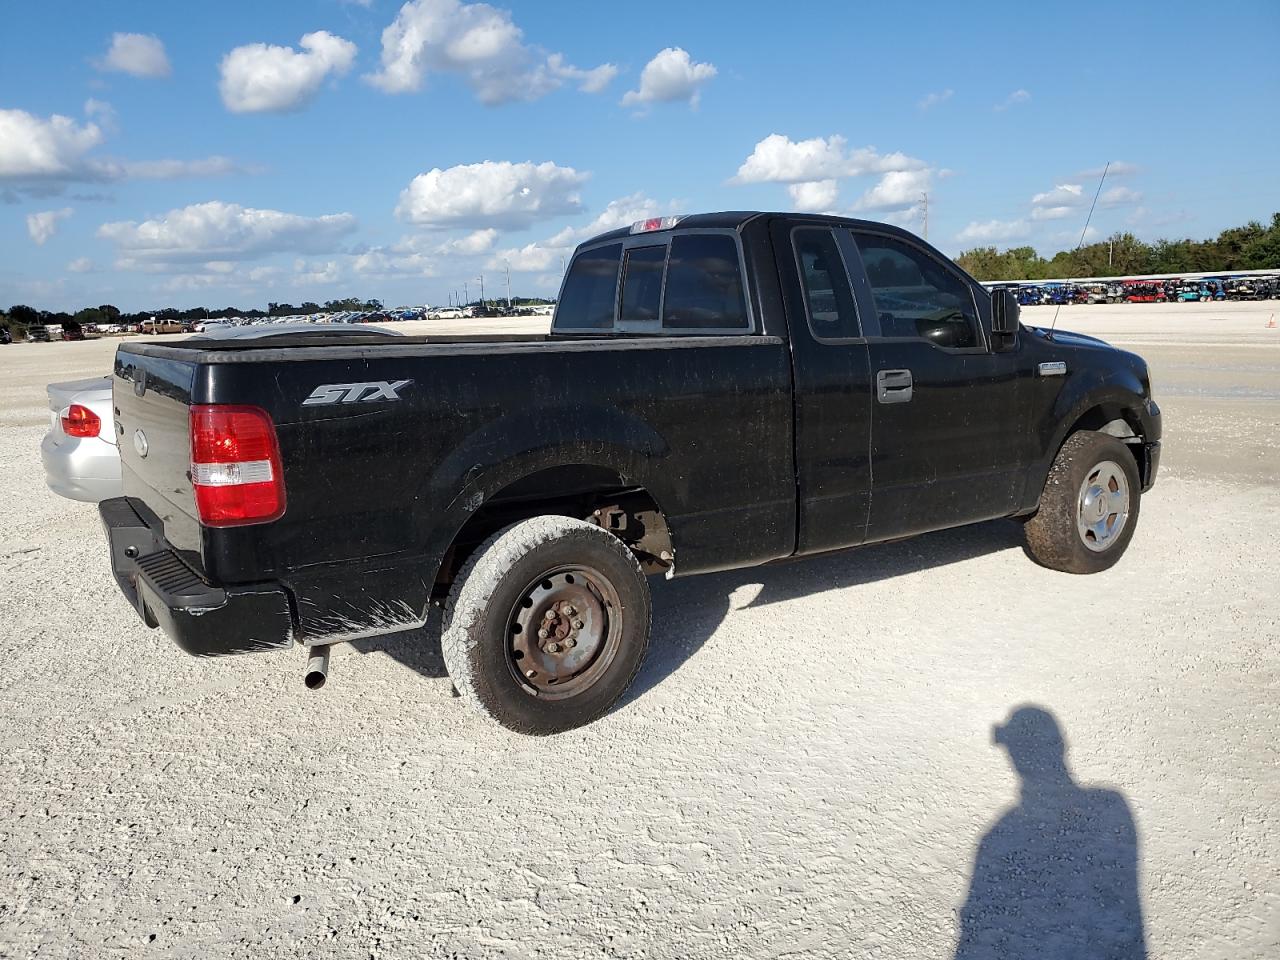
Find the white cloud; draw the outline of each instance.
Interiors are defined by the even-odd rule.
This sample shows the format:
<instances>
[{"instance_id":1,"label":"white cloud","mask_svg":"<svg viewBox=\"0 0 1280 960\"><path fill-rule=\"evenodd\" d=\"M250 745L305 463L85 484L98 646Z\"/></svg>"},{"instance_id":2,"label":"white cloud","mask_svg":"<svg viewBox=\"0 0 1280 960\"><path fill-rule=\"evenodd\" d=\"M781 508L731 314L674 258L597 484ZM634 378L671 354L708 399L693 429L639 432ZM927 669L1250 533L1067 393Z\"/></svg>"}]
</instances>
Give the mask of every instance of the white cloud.
<instances>
[{"instance_id":1,"label":"white cloud","mask_svg":"<svg viewBox=\"0 0 1280 960\"><path fill-rule=\"evenodd\" d=\"M0 180L26 181L76 181L101 182L134 179L166 179L217 176L243 171L242 167L226 157L215 156L197 160L123 161L97 158L87 155L104 140L102 128L91 122L82 124L71 118L55 114L46 119L18 110L0 109ZM86 105L86 111L103 117L110 107L91 99Z\"/></svg>"},{"instance_id":2,"label":"white cloud","mask_svg":"<svg viewBox=\"0 0 1280 960\"><path fill-rule=\"evenodd\" d=\"M74 119L56 114L45 120L18 109L0 109L0 178L36 178L73 176L85 167L84 155L103 141L102 130L94 123L79 124Z\"/></svg>"},{"instance_id":3,"label":"white cloud","mask_svg":"<svg viewBox=\"0 0 1280 960\"><path fill-rule=\"evenodd\" d=\"M838 182L836 178L788 184L788 192L793 210L805 212L819 212L831 210L836 203L838 196Z\"/></svg>"},{"instance_id":4,"label":"white cloud","mask_svg":"<svg viewBox=\"0 0 1280 960\"><path fill-rule=\"evenodd\" d=\"M586 92L598 92L612 80L618 70L610 63L586 71L568 64L561 54L549 53L525 43L523 31L513 22L509 12L481 3L464 3L459 0L411 0L401 7L395 19L382 33L381 69L366 79L389 94L419 91L430 73L459 74L483 104L494 105L517 100L534 101L570 81Z\"/></svg>"},{"instance_id":5,"label":"white cloud","mask_svg":"<svg viewBox=\"0 0 1280 960\"><path fill-rule=\"evenodd\" d=\"M1058 205L1056 206L1034 206L1031 211L1031 219L1039 221L1061 219L1071 215L1077 210L1074 206Z\"/></svg>"},{"instance_id":6,"label":"white cloud","mask_svg":"<svg viewBox=\"0 0 1280 960\"><path fill-rule=\"evenodd\" d=\"M492 248L499 234L497 230L492 228L487 228L474 231L462 237L446 241L440 244L435 248L435 252L442 255L460 255L473 256L487 252Z\"/></svg>"},{"instance_id":7,"label":"white cloud","mask_svg":"<svg viewBox=\"0 0 1280 960\"><path fill-rule=\"evenodd\" d=\"M1052 190L1033 195L1031 199L1031 219L1039 221L1061 219L1073 214L1077 208L1083 205L1087 200L1081 184L1057 184Z\"/></svg>"},{"instance_id":8,"label":"white cloud","mask_svg":"<svg viewBox=\"0 0 1280 960\"><path fill-rule=\"evenodd\" d=\"M1007 96L1005 100L995 105L993 109L997 111L1003 111L1013 106L1031 101L1031 94L1026 90L1021 88L1014 91Z\"/></svg>"},{"instance_id":9,"label":"white cloud","mask_svg":"<svg viewBox=\"0 0 1280 960\"><path fill-rule=\"evenodd\" d=\"M86 257L82 257L69 262L66 267L66 271L74 273L85 273L94 272L97 268L95 263L90 259Z\"/></svg>"},{"instance_id":10,"label":"white cloud","mask_svg":"<svg viewBox=\"0 0 1280 960\"><path fill-rule=\"evenodd\" d=\"M173 210L161 217L141 222L126 221L105 223L96 231L99 237L114 243L123 257L125 268L140 269L146 263L165 263L195 260L241 260L283 251L318 253L333 250L340 239L356 228L356 218L348 213L309 217L272 210L248 208L232 203L213 201Z\"/></svg>"},{"instance_id":11,"label":"white cloud","mask_svg":"<svg viewBox=\"0 0 1280 960\"><path fill-rule=\"evenodd\" d=\"M283 112L300 109L314 97L327 77L344 75L350 70L357 52L355 44L323 30L303 35L299 43L303 53L287 47L256 43L234 48L221 61L220 93L225 106L233 112Z\"/></svg>"},{"instance_id":12,"label":"white cloud","mask_svg":"<svg viewBox=\"0 0 1280 960\"><path fill-rule=\"evenodd\" d=\"M543 272L558 266L561 258L567 258L577 244L592 237L666 212L659 203L641 194L637 193L608 202L603 211L588 223L579 227L567 226L547 239L530 243L520 247L497 250L488 258L486 269L500 269L507 265L515 272Z\"/></svg>"},{"instance_id":13,"label":"white cloud","mask_svg":"<svg viewBox=\"0 0 1280 960\"><path fill-rule=\"evenodd\" d=\"M946 102L953 96L954 92L951 88L936 92L931 92L921 99L917 105L920 110L926 110Z\"/></svg>"},{"instance_id":14,"label":"white cloud","mask_svg":"<svg viewBox=\"0 0 1280 960\"><path fill-rule=\"evenodd\" d=\"M437 263L432 258L420 253L398 253L382 248L376 248L350 258L353 272L362 277L371 279L405 277L433 277L437 275Z\"/></svg>"},{"instance_id":15,"label":"white cloud","mask_svg":"<svg viewBox=\"0 0 1280 960\"><path fill-rule=\"evenodd\" d=\"M1123 186L1118 186L1103 192L1098 200L1103 207L1112 207L1129 204L1139 203L1142 199L1142 193Z\"/></svg>"},{"instance_id":16,"label":"white cloud","mask_svg":"<svg viewBox=\"0 0 1280 960\"><path fill-rule=\"evenodd\" d=\"M104 128L115 132L117 118L115 110L110 103L93 98L89 98L85 102L83 109L86 117L100 122Z\"/></svg>"},{"instance_id":17,"label":"white cloud","mask_svg":"<svg viewBox=\"0 0 1280 960\"><path fill-rule=\"evenodd\" d=\"M590 175L549 162L538 164L529 162L485 161L480 163L456 166L446 169L435 168L414 178L402 192L396 210L397 216L408 222L431 227L471 226L510 229L526 227L537 221L560 215L577 213L581 208L579 188Z\"/></svg>"},{"instance_id":18,"label":"white cloud","mask_svg":"<svg viewBox=\"0 0 1280 960\"><path fill-rule=\"evenodd\" d=\"M1078 184L1059 184L1049 191L1033 195L1031 202L1035 204L1050 205L1054 204L1077 205L1083 202L1084 198L1082 185Z\"/></svg>"},{"instance_id":19,"label":"white cloud","mask_svg":"<svg viewBox=\"0 0 1280 960\"><path fill-rule=\"evenodd\" d=\"M578 68L568 64L562 54L556 53L547 57L547 70L555 78L577 83L579 91L592 94L602 92L618 74L618 69L615 65L607 63L591 69Z\"/></svg>"},{"instance_id":20,"label":"white cloud","mask_svg":"<svg viewBox=\"0 0 1280 960\"><path fill-rule=\"evenodd\" d=\"M548 270L562 258L568 255L569 248L556 248L536 242L517 248L501 250L491 258L488 265L490 269L496 269L508 263L511 270L519 272L543 272Z\"/></svg>"},{"instance_id":21,"label":"white cloud","mask_svg":"<svg viewBox=\"0 0 1280 960\"><path fill-rule=\"evenodd\" d=\"M717 75L717 69L712 63L695 63L683 48L669 46L656 54L643 68L638 89L626 92L620 101L623 106L661 102L684 101L696 107L699 100L702 86Z\"/></svg>"},{"instance_id":22,"label":"white cloud","mask_svg":"<svg viewBox=\"0 0 1280 960\"><path fill-rule=\"evenodd\" d=\"M566 227L545 241L545 245L555 248L571 247L596 235L671 211L663 211L658 202L638 192L609 202L602 212L582 227Z\"/></svg>"},{"instance_id":23,"label":"white cloud","mask_svg":"<svg viewBox=\"0 0 1280 960\"><path fill-rule=\"evenodd\" d=\"M759 141L730 182L739 184L766 182L799 183L862 175L868 173L923 169L927 166L924 162L899 152L880 154L873 146L848 150L846 138L837 135L794 142L784 135L774 133Z\"/></svg>"},{"instance_id":24,"label":"white cloud","mask_svg":"<svg viewBox=\"0 0 1280 960\"><path fill-rule=\"evenodd\" d=\"M172 71L163 42L153 35L129 33L114 33L107 53L94 64L100 70L110 72L122 72L137 77L168 77Z\"/></svg>"},{"instance_id":25,"label":"white cloud","mask_svg":"<svg viewBox=\"0 0 1280 960\"><path fill-rule=\"evenodd\" d=\"M336 260L308 263L303 260L299 259L294 262L294 270L293 283L297 286L310 286L323 285L335 283L342 279L342 272L339 264Z\"/></svg>"},{"instance_id":26,"label":"white cloud","mask_svg":"<svg viewBox=\"0 0 1280 960\"><path fill-rule=\"evenodd\" d=\"M932 170L924 169L916 170L893 170L884 174L875 186L866 191L852 207L857 211L889 211L910 209L921 203L923 193L927 192L931 185Z\"/></svg>"},{"instance_id":27,"label":"white cloud","mask_svg":"<svg viewBox=\"0 0 1280 960\"><path fill-rule=\"evenodd\" d=\"M43 211L29 214L25 217L29 234L33 242L37 245L42 245L56 233L60 222L71 216L72 208L64 208L57 210Z\"/></svg>"},{"instance_id":28,"label":"white cloud","mask_svg":"<svg viewBox=\"0 0 1280 960\"><path fill-rule=\"evenodd\" d=\"M1025 220L1002 221L993 219L985 222L972 221L957 234L956 239L961 242L996 243L1008 241L1025 237L1029 234L1029 226Z\"/></svg>"}]
</instances>

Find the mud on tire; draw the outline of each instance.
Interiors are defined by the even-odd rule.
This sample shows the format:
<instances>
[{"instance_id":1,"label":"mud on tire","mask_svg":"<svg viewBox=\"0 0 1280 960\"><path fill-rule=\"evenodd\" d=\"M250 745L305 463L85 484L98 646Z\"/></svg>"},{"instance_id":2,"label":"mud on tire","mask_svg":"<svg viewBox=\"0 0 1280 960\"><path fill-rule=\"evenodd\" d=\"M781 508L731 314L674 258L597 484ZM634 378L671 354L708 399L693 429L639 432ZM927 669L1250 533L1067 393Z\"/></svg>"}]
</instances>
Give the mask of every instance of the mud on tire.
<instances>
[{"instance_id":1,"label":"mud on tire","mask_svg":"<svg viewBox=\"0 0 1280 960\"><path fill-rule=\"evenodd\" d=\"M543 735L563 731L591 722L607 711L626 691L644 659L650 633L651 604L647 582L632 552L613 535L585 521L559 516L539 516L506 527L476 549L457 576L443 613L442 652L448 672L461 697L507 728L526 734Z\"/></svg>"},{"instance_id":2,"label":"mud on tire","mask_svg":"<svg viewBox=\"0 0 1280 960\"><path fill-rule=\"evenodd\" d=\"M1025 550L1034 561L1051 569L1076 574L1097 573L1114 565L1124 553L1133 534L1139 516L1141 480L1134 457L1126 445L1111 435L1090 431L1080 431L1067 438L1050 469L1037 513L1024 524ZM1126 509L1119 509L1122 498Z\"/></svg>"}]
</instances>

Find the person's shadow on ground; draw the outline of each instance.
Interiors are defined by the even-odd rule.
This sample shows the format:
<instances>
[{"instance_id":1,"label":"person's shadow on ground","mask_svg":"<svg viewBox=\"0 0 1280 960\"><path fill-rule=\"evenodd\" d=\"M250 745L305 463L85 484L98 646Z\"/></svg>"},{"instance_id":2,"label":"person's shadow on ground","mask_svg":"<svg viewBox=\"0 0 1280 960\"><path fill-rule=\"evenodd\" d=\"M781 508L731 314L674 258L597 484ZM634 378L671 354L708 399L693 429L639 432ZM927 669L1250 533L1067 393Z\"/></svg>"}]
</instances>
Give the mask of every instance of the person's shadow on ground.
<instances>
[{"instance_id":1,"label":"person's shadow on ground","mask_svg":"<svg viewBox=\"0 0 1280 960\"><path fill-rule=\"evenodd\" d=\"M1141 960L1147 957L1138 882L1136 828L1123 795L1113 790L1083 787L1074 782L1065 763L1065 741L1051 712L1034 705L1015 708L1008 721L994 730L994 738L1007 752L1021 780L1020 800L989 829L978 846L968 897L962 909L955 958L959 960Z\"/></svg>"}]
</instances>

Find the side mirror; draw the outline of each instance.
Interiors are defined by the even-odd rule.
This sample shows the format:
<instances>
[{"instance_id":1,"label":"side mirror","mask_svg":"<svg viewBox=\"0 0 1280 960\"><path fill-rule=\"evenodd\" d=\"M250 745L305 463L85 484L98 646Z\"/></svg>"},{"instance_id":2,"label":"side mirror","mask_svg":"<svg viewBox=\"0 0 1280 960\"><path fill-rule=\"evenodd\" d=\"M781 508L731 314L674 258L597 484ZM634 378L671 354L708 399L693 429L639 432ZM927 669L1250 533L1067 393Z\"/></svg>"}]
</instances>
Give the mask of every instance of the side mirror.
<instances>
[{"instance_id":1,"label":"side mirror","mask_svg":"<svg viewBox=\"0 0 1280 960\"><path fill-rule=\"evenodd\" d=\"M1020 328L1020 309L1016 292L1007 288L998 288L992 291L992 333L999 335L1009 335L1016 334Z\"/></svg>"}]
</instances>

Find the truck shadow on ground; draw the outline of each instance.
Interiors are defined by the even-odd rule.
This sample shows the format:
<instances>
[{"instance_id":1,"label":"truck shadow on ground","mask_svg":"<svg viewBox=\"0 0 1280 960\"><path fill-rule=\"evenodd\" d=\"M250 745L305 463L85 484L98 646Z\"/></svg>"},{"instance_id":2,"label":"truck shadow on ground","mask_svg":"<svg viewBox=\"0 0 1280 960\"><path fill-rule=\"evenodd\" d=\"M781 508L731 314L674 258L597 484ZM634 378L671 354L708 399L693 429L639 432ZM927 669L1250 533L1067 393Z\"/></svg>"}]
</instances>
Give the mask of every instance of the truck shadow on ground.
<instances>
[{"instance_id":1,"label":"truck shadow on ground","mask_svg":"<svg viewBox=\"0 0 1280 960\"><path fill-rule=\"evenodd\" d=\"M828 591L857 586L961 562L1019 546L1022 541L1020 523L1001 520L921 536L906 541L878 545L764 566L669 581L651 577L654 605L653 635L647 658L630 689L614 709L623 709L662 682L700 649L734 610L732 599L739 587L760 584L760 592L747 606L758 607ZM350 643L362 653L381 652L429 679L447 677L440 649L440 611L434 608L425 627Z\"/></svg>"},{"instance_id":2,"label":"truck shadow on ground","mask_svg":"<svg viewBox=\"0 0 1280 960\"><path fill-rule=\"evenodd\" d=\"M740 608L757 608L833 590L855 587L962 562L1022 545L1021 525L1015 521L999 520L920 536L909 540L869 546L763 566L669 581L651 580L654 597L653 639L645 662L631 688L615 709L623 709L662 682L698 651L734 611L733 596L741 586L761 585L756 597Z\"/></svg>"},{"instance_id":3,"label":"truck shadow on ground","mask_svg":"<svg viewBox=\"0 0 1280 960\"><path fill-rule=\"evenodd\" d=\"M1005 749L1019 778L1019 801L1003 813L984 834L977 848L967 898L960 912L955 960L1068 960L1072 958L1107 958L1111 960L1145 960L1147 955L1138 879L1138 845L1136 828L1125 797L1117 790L1077 785L1066 764L1066 741L1053 714L1042 706L1024 705L1015 708L1006 722L993 728L993 741Z\"/></svg>"}]
</instances>

